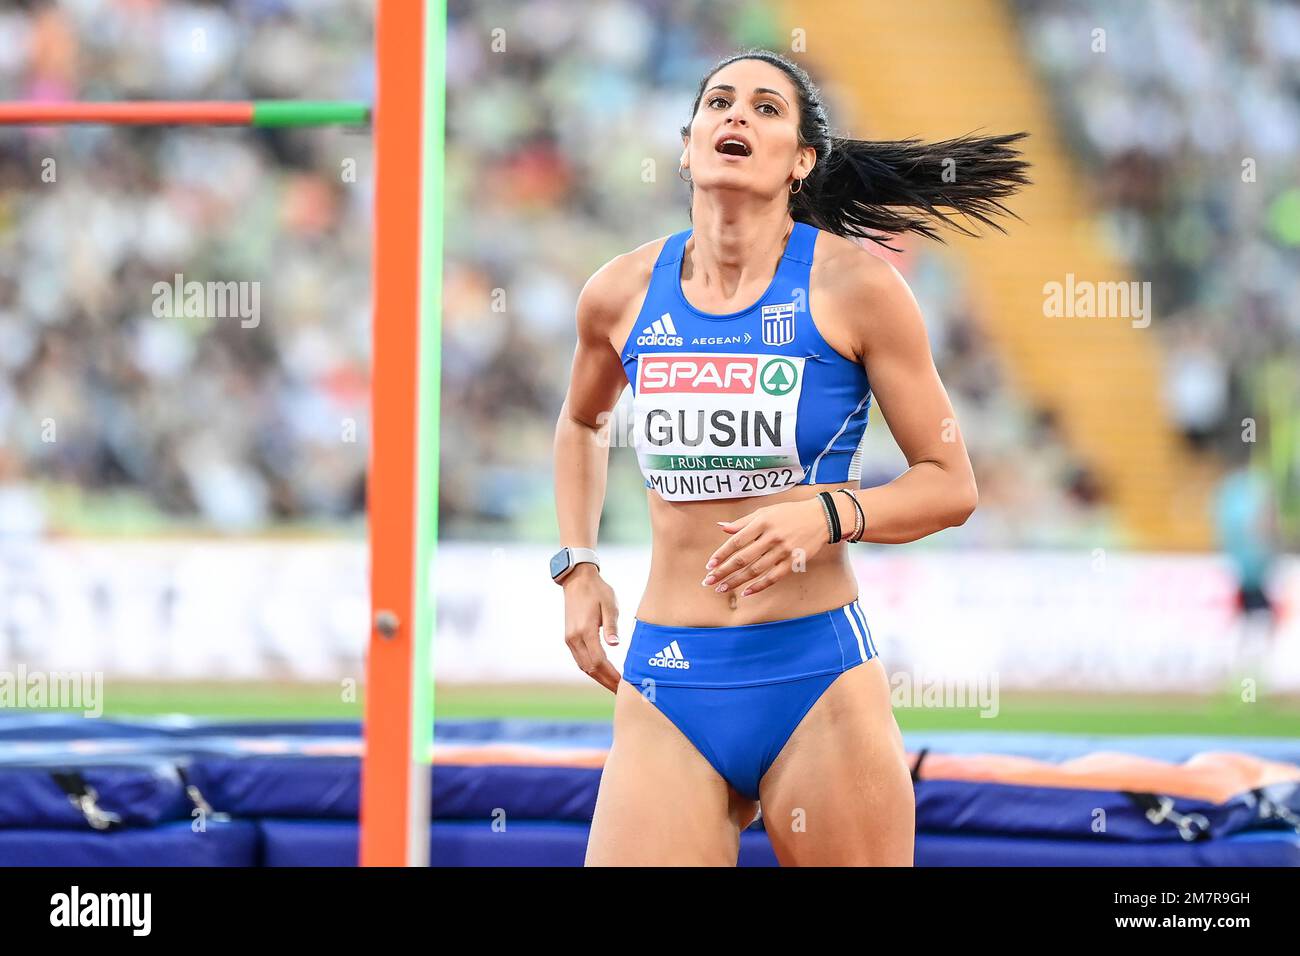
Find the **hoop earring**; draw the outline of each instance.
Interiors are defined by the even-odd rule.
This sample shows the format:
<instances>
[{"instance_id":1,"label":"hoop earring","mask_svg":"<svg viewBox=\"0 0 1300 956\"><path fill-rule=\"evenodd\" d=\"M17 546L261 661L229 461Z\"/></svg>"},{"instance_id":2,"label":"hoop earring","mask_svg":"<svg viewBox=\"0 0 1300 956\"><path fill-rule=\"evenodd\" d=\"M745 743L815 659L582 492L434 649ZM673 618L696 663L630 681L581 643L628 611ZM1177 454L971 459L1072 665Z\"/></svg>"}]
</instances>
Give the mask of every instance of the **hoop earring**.
<instances>
[{"instance_id":1,"label":"hoop earring","mask_svg":"<svg viewBox=\"0 0 1300 956\"><path fill-rule=\"evenodd\" d=\"M804 180L802 179L797 179L792 183L792 187L796 182L800 188L791 188L790 191L791 194L797 194L802 191Z\"/></svg>"},{"instance_id":2,"label":"hoop earring","mask_svg":"<svg viewBox=\"0 0 1300 956\"><path fill-rule=\"evenodd\" d=\"M694 180L690 177L683 177L682 174L683 170L688 170L688 167L683 166L679 166L677 174L679 179L686 183L690 183Z\"/></svg>"}]
</instances>

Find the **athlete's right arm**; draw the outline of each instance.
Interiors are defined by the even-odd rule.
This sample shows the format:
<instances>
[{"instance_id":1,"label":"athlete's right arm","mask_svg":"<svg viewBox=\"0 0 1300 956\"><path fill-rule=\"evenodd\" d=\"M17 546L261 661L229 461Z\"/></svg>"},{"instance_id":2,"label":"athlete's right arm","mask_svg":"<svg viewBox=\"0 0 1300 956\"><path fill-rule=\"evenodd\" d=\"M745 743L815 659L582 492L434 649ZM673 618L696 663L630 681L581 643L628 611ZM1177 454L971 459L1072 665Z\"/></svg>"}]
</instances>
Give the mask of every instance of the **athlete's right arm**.
<instances>
[{"instance_id":1,"label":"athlete's right arm","mask_svg":"<svg viewBox=\"0 0 1300 956\"><path fill-rule=\"evenodd\" d=\"M608 262L589 279L579 296L577 307L577 342L567 394L557 422L554 446L554 485L561 546L595 548L606 489L611 413L627 383L621 360L611 335L630 306L629 288L636 288L636 262L631 253ZM606 656L600 640L602 626L606 643L617 644L617 602L613 591L592 564L580 564L562 581L565 594L565 639L579 667L613 692L621 677Z\"/></svg>"}]
</instances>

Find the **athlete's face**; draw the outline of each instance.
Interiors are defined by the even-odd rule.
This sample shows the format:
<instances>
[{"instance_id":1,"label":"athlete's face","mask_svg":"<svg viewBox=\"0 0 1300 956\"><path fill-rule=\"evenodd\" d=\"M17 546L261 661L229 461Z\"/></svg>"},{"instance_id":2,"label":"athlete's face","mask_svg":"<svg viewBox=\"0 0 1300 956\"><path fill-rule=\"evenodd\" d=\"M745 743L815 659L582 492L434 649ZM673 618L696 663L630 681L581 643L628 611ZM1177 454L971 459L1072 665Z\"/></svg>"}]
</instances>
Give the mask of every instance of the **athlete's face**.
<instances>
[{"instance_id":1,"label":"athlete's face","mask_svg":"<svg viewBox=\"0 0 1300 956\"><path fill-rule=\"evenodd\" d=\"M760 60L739 60L718 71L709 79L686 138L681 163L689 169L689 176L698 188L739 189L773 196L789 189L794 180L804 178L814 165L815 150L798 145L798 101L795 86L782 70Z\"/></svg>"}]
</instances>

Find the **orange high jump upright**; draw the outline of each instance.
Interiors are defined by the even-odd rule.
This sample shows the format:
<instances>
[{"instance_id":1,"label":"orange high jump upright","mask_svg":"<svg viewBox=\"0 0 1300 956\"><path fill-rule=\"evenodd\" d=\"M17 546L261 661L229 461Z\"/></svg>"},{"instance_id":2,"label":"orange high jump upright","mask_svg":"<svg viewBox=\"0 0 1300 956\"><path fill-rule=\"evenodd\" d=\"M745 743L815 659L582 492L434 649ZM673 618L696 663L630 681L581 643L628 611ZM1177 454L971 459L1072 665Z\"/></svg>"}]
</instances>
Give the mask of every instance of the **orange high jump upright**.
<instances>
[{"instance_id":1,"label":"orange high jump upright","mask_svg":"<svg viewBox=\"0 0 1300 956\"><path fill-rule=\"evenodd\" d=\"M365 741L360 818L360 864L367 866L428 865L433 694L431 660L433 621L432 567L437 534L444 97L445 0L380 0L377 24L377 96L373 117L376 178L373 314L372 456L368 488L372 609L364 719Z\"/></svg>"}]
</instances>

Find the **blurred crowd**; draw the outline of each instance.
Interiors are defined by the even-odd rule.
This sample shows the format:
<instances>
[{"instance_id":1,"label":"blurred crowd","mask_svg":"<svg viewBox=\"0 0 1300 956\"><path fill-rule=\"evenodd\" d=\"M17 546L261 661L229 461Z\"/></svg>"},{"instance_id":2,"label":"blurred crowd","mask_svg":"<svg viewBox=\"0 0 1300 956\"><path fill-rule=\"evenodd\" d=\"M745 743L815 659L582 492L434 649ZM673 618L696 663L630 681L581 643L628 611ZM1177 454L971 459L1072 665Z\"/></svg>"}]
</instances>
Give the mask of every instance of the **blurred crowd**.
<instances>
[{"instance_id":1,"label":"blurred crowd","mask_svg":"<svg viewBox=\"0 0 1300 956\"><path fill-rule=\"evenodd\" d=\"M1153 2L1017 0L1024 44L1054 96L1063 128L1090 177L1100 219L1117 250L1153 288L1165 367L1165 396L1171 416L1189 443L1233 462L1243 461L1243 430L1254 426L1255 464L1268 471L1295 535L1300 477L1300 6L1289 0L1238 2Z\"/></svg>"},{"instance_id":2,"label":"blurred crowd","mask_svg":"<svg viewBox=\"0 0 1300 956\"><path fill-rule=\"evenodd\" d=\"M134 129L80 128L0 130L0 524L34 531L149 530L181 523L226 530L259 529L281 521L330 523L355 520L363 506L367 451L371 147L369 135L324 130L260 132L221 128ZM361 0L265 0L228 4L100 1L73 4L9 3L0 12L0 100L368 98L372 95L371 5ZM237 317L179 317L158 306L154 283L171 284L181 281L257 283L262 319L250 328Z\"/></svg>"},{"instance_id":3,"label":"blurred crowd","mask_svg":"<svg viewBox=\"0 0 1300 956\"><path fill-rule=\"evenodd\" d=\"M0 131L0 528L53 531L186 525L231 530L361 521L367 451L372 157L366 132L84 129ZM686 187L675 176L682 126L701 75L721 54L752 45L784 45L765 4L746 0L456 0L449 21L441 516L444 537L550 540L553 536L550 448L574 347L573 306L585 278L612 256L688 225ZM1110 56L1126 73L1062 49L1060 31L1077 26L1072 6L1022 2L1023 25L1078 140L1099 166L1097 183L1117 239L1142 273L1174 281L1178 296L1162 306L1187 318L1170 326L1170 399L1191 439L1228 421L1257 364L1295 349L1300 196L1276 165L1294 175L1300 20L1280 2L1252 15L1229 3L1244 31L1229 41L1214 35L1205 9L1191 4L1112 5L1144 41L1112 34ZM225 4L161 0L90 0L78 4L8 3L0 13L0 99L251 98L373 98L372 4L363 0L237 0ZM974 452L982 505L954 543L991 546L1105 541L1110 515L1092 478L1070 455L1050 418L1021 403L974 315L959 269L938 250L916 242L897 263L923 305L941 374L965 427L989 438ZM152 288L174 278L260 283L262 319L255 329L230 319L157 316ZM645 541L645 500L632 449L614 449L602 541ZM863 483L890 481L905 467L877 411L869 428ZM1241 183L1238 156L1257 159L1258 182ZM853 132L856 117L832 100L832 123Z\"/></svg>"}]
</instances>

